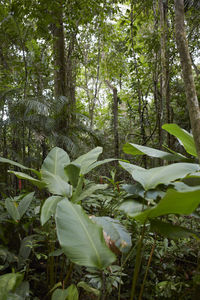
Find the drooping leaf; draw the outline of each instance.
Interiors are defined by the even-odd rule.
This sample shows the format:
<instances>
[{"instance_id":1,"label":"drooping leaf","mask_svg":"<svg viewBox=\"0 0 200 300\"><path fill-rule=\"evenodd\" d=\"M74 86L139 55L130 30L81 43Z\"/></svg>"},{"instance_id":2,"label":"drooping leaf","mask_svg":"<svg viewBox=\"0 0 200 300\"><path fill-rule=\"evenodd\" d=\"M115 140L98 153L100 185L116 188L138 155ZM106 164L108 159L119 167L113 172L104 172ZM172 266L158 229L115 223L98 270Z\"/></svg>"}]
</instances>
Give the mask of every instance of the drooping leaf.
<instances>
[{"instance_id":1,"label":"drooping leaf","mask_svg":"<svg viewBox=\"0 0 200 300\"><path fill-rule=\"evenodd\" d=\"M80 281L77 285L77 287L79 287L83 288L86 292L91 293L98 297L100 295L100 291L88 285L86 282Z\"/></svg>"},{"instance_id":2,"label":"drooping leaf","mask_svg":"<svg viewBox=\"0 0 200 300\"><path fill-rule=\"evenodd\" d=\"M155 207L146 210L138 215L134 216L135 219L139 221L144 222L147 220L145 219L150 219L164 215L171 214L189 215L190 214L197 208L200 202L200 187L197 187L196 190L192 189L191 190L189 186L187 191L177 191L172 189L168 189L166 194Z\"/></svg>"},{"instance_id":3,"label":"drooping leaf","mask_svg":"<svg viewBox=\"0 0 200 300\"><path fill-rule=\"evenodd\" d=\"M65 197L71 197L72 193L72 186L65 181L58 175L56 175L47 171L43 171L42 169L42 179L45 183L49 191L53 194L59 195Z\"/></svg>"},{"instance_id":4,"label":"drooping leaf","mask_svg":"<svg viewBox=\"0 0 200 300\"><path fill-rule=\"evenodd\" d=\"M102 165L103 164L107 163L118 160L116 159L105 159L103 160L94 162L94 163L88 166L86 173L83 174L86 174L95 168Z\"/></svg>"},{"instance_id":5,"label":"drooping leaf","mask_svg":"<svg viewBox=\"0 0 200 300\"><path fill-rule=\"evenodd\" d=\"M20 172L13 171L9 171L9 173L13 173L17 178L27 180L31 182L31 183L39 188L43 188L45 187L45 183L28 175L24 173Z\"/></svg>"},{"instance_id":6,"label":"drooping leaf","mask_svg":"<svg viewBox=\"0 0 200 300\"><path fill-rule=\"evenodd\" d=\"M196 235L195 232L191 230L180 226L174 225L170 223L164 222L160 220L154 219L153 218L150 222L151 225L150 228L151 231L161 235L170 239L177 240L175 239L183 238L194 237L199 238L197 233Z\"/></svg>"},{"instance_id":7,"label":"drooping leaf","mask_svg":"<svg viewBox=\"0 0 200 300\"><path fill-rule=\"evenodd\" d=\"M19 216L20 214L20 219L21 219L29 207L32 201L34 196L34 192L33 192L31 193L30 193L24 196L20 201L18 206Z\"/></svg>"},{"instance_id":8,"label":"drooping leaf","mask_svg":"<svg viewBox=\"0 0 200 300\"><path fill-rule=\"evenodd\" d=\"M94 184L92 185L88 188L83 191L75 200L73 197L73 202L78 203L85 199L86 198L92 195L95 191L99 190L103 190L107 188L109 186L106 184Z\"/></svg>"},{"instance_id":9,"label":"drooping leaf","mask_svg":"<svg viewBox=\"0 0 200 300\"><path fill-rule=\"evenodd\" d=\"M144 169L139 167L135 165L129 164L124 162L120 162L120 165L125 169L132 175L133 179L140 183L144 188L146 190L153 189L160 184L164 184L167 185L176 180L183 178L187 175L191 173L196 172L200 170L200 166L198 164L184 163L177 163L165 166L148 169Z\"/></svg>"},{"instance_id":10,"label":"drooping leaf","mask_svg":"<svg viewBox=\"0 0 200 300\"><path fill-rule=\"evenodd\" d=\"M58 202L62 200L64 198L60 196L52 196L45 200L45 201L43 205L41 210L41 214L40 219L42 226L49 220L51 216L55 215L56 209Z\"/></svg>"},{"instance_id":11,"label":"drooping leaf","mask_svg":"<svg viewBox=\"0 0 200 300\"><path fill-rule=\"evenodd\" d=\"M148 207L142 203L132 199L128 200L126 200L122 202L123 203L119 206L119 210L122 210L123 211L130 216L133 217L137 215L143 211Z\"/></svg>"},{"instance_id":12,"label":"drooping leaf","mask_svg":"<svg viewBox=\"0 0 200 300\"><path fill-rule=\"evenodd\" d=\"M186 151L187 152L192 155L196 157L197 157L197 154L195 145L194 140L192 135L185 130L181 128L176 124L165 124L161 127L168 132L173 135L180 140L184 147Z\"/></svg>"},{"instance_id":13,"label":"drooping leaf","mask_svg":"<svg viewBox=\"0 0 200 300\"><path fill-rule=\"evenodd\" d=\"M68 178L64 170L64 167L70 163L70 160L68 154L62 149L58 147L55 147L49 152L42 165L41 172L42 170L42 173L46 172L51 173L57 176L62 177L60 178L64 181L68 181Z\"/></svg>"},{"instance_id":14,"label":"drooping leaf","mask_svg":"<svg viewBox=\"0 0 200 300\"><path fill-rule=\"evenodd\" d=\"M126 253L130 248L132 244L131 241L131 236L124 226L122 226L118 220L113 219L109 217L95 217L95 216L91 218L97 224L101 226L108 236L110 236L111 240L114 241L115 245L121 252Z\"/></svg>"},{"instance_id":15,"label":"drooping leaf","mask_svg":"<svg viewBox=\"0 0 200 300\"><path fill-rule=\"evenodd\" d=\"M131 143L126 143L123 147L123 151L128 154L135 155L148 155L148 156L162 159L170 161L179 161L184 159L187 158L178 153L174 153L174 154L159 150L145 146L143 146Z\"/></svg>"},{"instance_id":16,"label":"drooping leaf","mask_svg":"<svg viewBox=\"0 0 200 300\"><path fill-rule=\"evenodd\" d=\"M13 201L9 198L8 197L5 201L5 206L8 212L14 221L16 221L16 222L20 220L20 215L18 209Z\"/></svg>"},{"instance_id":17,"label":"drooping leaf","mask_svg":"<svg viewBox=\"0 0 200 300\"><path fill-rule=\"evenodd\" d=\"M56 211L56 224L58 239L64 252L71 261L77 264L90 267L94 267L99 269L103 269L110 265L111 263L115 261L115 256L109 249L106 245L104 240L102 228L92 222L86 214L80 205L74 204L65 199L58 203Z\"/></svg>"},{"instance_id":18,"label":"drooping leaf","mask_svg":"<svg viewBox=\"0 0 200 300\"><path fill-rule=\"evenodd\" d=\"M68 164L64 169L66 174L68 178L70 183L71 183L74 188L77 186L79 178L80 170L80 165L79 165L72 163L70 164Z\"/></svg>"},{"instance_id":19,"label":"drooping leaf","mask_svg":"<svg viewBox=\"0 0 200 300\"><path fill-rule=\"evenodd\" d=\"M0 164L1 162L3 163L7 163L13 165L22 169L29 170L35 173L38 177L40 180L40 172L37 171L37 170L30 168L27 167L22 165L22 164L16 162L2 157L0 157Z\"/></svg>"},{"instance_id":20,"label":"drooping leaf","mask_svg":"<svg viewBox=\"0 0 200 300\"><path fill-rule=\"evenodd\" d=\"M87 153L79 157L72 163L77 164L81 166L81 171L79 172L83 175L84 175L88 173L90 169L89 169L92 164L96 162L100 154L102 153L103 149L102 147L96 147Z\"/></svg>"}]
</instances>

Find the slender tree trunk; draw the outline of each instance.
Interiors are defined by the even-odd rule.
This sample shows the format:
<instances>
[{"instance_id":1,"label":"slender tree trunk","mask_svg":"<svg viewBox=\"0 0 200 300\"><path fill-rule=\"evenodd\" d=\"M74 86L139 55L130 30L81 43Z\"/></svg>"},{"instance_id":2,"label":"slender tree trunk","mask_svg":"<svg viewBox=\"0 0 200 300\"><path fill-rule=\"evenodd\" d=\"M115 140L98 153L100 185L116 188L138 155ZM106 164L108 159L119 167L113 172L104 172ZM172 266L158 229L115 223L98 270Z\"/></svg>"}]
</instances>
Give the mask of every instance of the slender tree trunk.
<instances>
[{"instance_id":1,"label":"slender tree trunk","mask_svg":"<svg viewBox=\"0 0 200 300\"><path fill-rule=\"evenodd\" d=\"M66 66L65 59L65 46L64 35L63 20L63 16L62 5L60 2L60 6L58 10L58 16L57 14L58 23L53 26L53 40L54 58L55 62L54 81L54 92L55 98L62 96L66 96L66 83L65 64Z\"/></svg>"},{"instance_id":2,"label":"slender tree trunk","mask_svg":"<svg viewBox=\"0 0 200 300\"><path fill-rule=\"evenodd\" d=\"M160 128L165 122L170 123L170 100L169 79L169 56L168 37L169 33L168 30L168 17L167 19L168 11L168 0L164 1L163 0L159 0L160 19L161 37L161 66L160 87L161 100L160 103ZM161 127L160 130L160 148L161 148L164 141L164 138L162 129ZM168 133L167 137L168 145L170 148L170 135Z\"/></svg>"},{"instance_id":3,"label":"slender tree trunk","mask_svg":"<svg viewBox=\"0 0 200 300\"><path fill-rule=\"evenodd\" d=\"M113 93L113 124L114 142L114 154L117 159L119 156L119 142L118 125L118 103L117 88L112 85L107 79L106 81L105 81L110 89L112 89Z\"/></svg>"},{"instance_id":4,"label":"slender tree trunk","mask_svg":"<svg viewBox=\"0 0 200 300\"><path fill-rule=\"evenodd\" d=\"M175 0L175 22L176 38L177 46L180 56L181 64L186 96L190 119L193 134L197 152L199 160L200 162L200 113L199 104L196 91L192 69L192 64L189 51L186 35L184 23L184 0Z\"/></svg>"}]
</instances>

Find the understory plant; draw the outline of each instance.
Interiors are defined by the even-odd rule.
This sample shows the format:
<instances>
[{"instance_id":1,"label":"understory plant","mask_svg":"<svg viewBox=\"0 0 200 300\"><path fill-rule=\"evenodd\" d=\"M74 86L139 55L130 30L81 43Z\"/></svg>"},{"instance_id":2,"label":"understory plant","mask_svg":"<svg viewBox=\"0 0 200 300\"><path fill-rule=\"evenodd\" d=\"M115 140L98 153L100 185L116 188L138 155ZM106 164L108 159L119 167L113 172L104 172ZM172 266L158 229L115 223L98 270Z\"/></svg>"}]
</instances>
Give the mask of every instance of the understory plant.
<instances>
[{"instance_id":1,"label":"understory plant","mask_svg":"<svg viewBox=\"0 0 200 300\"><path fill-rule=\"evenodd\" d=\"M113 161L113 159L108 159L101 161L97 161L98 157L102 153L102 148L98 147L83 155L71 162L67 153L60 148L55 147L49 153L43 163L40 171L28 168L18 163L0 157L0 162L8 163L22 169L34 173L34 177L26 173L10 170L9 172L17 176L21 180L27 180L41 190L45 189L48 196L39 206L42 229L49 239L48 244L49 253L45 254L48 256L47 264L50 291L48 295L52 294L52 299L78 299L78 287L94 294L100 299L105 299L108 290L106 289L107 281L106 277L117 279L116 267L113 266L109 268L117 259L116 253L127 252L131 245L131 239L130 235L122 225L118 221L109 217L95 216L89 216L83 208L83 203L97 191L107 189L107 184L93 184L84 178L88 173L96 167L109 162ZM18 223L29 207L34 196L34 193L28 193L24 197L20 196L16 199L7 198L5 201L5 208L14 222ZM78 283L69 285L71 275L74 265L83 266L91 269L90 272L98 274L99 282L96 289L82 281ZM57 281L56 272L57 266L59 262L57 258L64 255L69 262L67 273L62 281ZM116 285L118 283L115 279L112 284Z\"/></svg>"},{"instance_id":2,"label":"understory plant","mask_svg":"<svg viewBox=\"0 0 200 300\"><path fill-rule=\"evenodd\" d=\"M177 161L177 162L154 168L149 169L145 169L130 163L119 161L120 165L131 175L135 183L133 184L127 184L122 187L127 193L126 199L120 204L119 209L125 212L131 218L141 225L141 231L137 246L135 265L132 282L131 295L130 299L133 300L136 296L136 287L141 266L143 243L146 232L158 234L170 239L175 239L193 237L199 240L198 233L192 229L174 224L169 217L172 215L191 215L197 209L200 202L200 165L194 162L197 156L193 138L190 134L175 124L165 124L163 128L178 138L187 153L193 156L189 158L173 151L166 152L143 146L131 143L127 143L123 148L125 153L135 155L147 155L151 157L163 159L165 162L172 161ZM143 280L141 285L138 299L142 299L148 272L152 258L155 245L153 245L149 258Z\"/></svg>"}]
</instances>

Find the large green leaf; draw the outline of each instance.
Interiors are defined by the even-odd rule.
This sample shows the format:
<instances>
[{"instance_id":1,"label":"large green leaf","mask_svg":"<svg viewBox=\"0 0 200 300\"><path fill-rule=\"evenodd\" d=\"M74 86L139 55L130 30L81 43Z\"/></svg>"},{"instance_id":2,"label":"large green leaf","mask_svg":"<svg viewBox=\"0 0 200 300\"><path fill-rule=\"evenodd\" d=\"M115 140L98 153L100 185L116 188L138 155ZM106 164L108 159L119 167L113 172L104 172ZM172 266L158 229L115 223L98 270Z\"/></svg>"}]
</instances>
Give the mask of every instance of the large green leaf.
<instances>
[{"instance_id":1,"label":"large green leaf","mask_svg":"<svg viewBox=\"0 0 200 300\"><path fill-rule=\"evenodd\" d=\"M68 181L68 178L64 170L64 167L70 163L70 160L68 154L62 149L58 147L55 147L49 152L42 165L42 169L41 167L42 172L48 172L60 177L65 181Z\"/></svg>"},{"instance_id":2,"label":"large green leaf","mask_svg":"<svg viewBox=\"0 0 200 300\"><path fill-rule=\"evenodd\" d=\"M187 152L192 155L196 157L197 157L197 154L195 145L194 140L192 135L185 130L181 128L176 124L165 124L161 127L168 132L173 135L180 140L184 147Z\"/></svg>"},{"instance_id":3,"label":"large green leaf","mask_svg":"<svg viewBox=\"0 0 200 300\"><path fill-rule=\"evenodd\" d=\"M31 193L30 193L24 196L20 201L18 207L19 214L20 216L20 220L25 213L29 207L34 197L34 192L33 192Z\"/></svg>"},{"instance_id":4,"label":"large green leaf","mask_svg":"<svg viewBox=\"0 0 200 300\"><path fill-rule=\"evenodd\" d=\"M92 164L96 162L100 154L102 153L103 149L102 147L96 147L87 153L79 157L74 161L72 162L75 164L81 165L81 174L83 175L88 173Z\"/></svg>"},{"instance_id":5,"label":"large green leaf","mask_svg":"<svg viewBox=\"0 0 200 300\"><path fill-rule=\"evenodd\" d=\"M175 240L181 238L196 237L198 240L198 234L196 234L193 230L189 229L169 223L161 221L161 220L154 219L150 221L151 227L150 225L150 230L170 239L174 239Z\"/></svg>"},{"instance_id":6,"label":"large green leaf","mask_svg":"<svg viewBox=\"0 0 200 300\"><path fill-rule=\"evenodd\" d=\"M71 197L72 193L72 186L65 181L58 175L51 173L47 171L42 170L42 179L45 183L49 191L54 194L66 197Z\"/></svg>"},{"instance_id":7,"label":"large green leaf","mask_svg":"<svg viewBox=\"0 0 200 300\"><path fill-rule=\"evenodd\" d=\"M15 222L16 220L16 222L20 220L20 215L17 207L13 201L9 198L8 197L5 201L5 206L8 212L13 219Z\"/></svg>"},{"instance_id":8,"label":"large green leaf","mask_svg":"<svg viewBox=\"0 0 200 300\"><path fill-rule=\"evenodd\" d=\"M64 199L58 203L56 211L56 226L58 238L62 248L67 257L71 259L71 261L77 264L89 267L94 267L100 269L104 269L115 261L116 257L115 256L106 245L103 235L103 231L101 227L93 223L86 214L80 205L77 205L72 203L66 199Z\"/></svg>"},{"instance_id":9,"label":"large green leaf","mask_svg":"<svg viewBox=\"0 0 200 300\"><path fill-rule=\"evenodd\" d=\"M79 178L80 173L80 169L81 169L80 165L74 164L75 163L71 163L67 165L64 169L66 174L68 178L70 183L71 183L74 188L77 186Z\"/></svg>"},{"instance_id":10,"label":"large green leaf","mask_svg":"<svg viewBox=\"0 0 200 300\"><path fill-rule=\"evenodd\" d=\"M122 252L126 253L130 248L132 244L131 241L131 236L129 232L125 229L125 227L120 224L118 220L113 219L109 217L95 217L95 216L91 219L97 224L101 226L108 236L110 236L111 240L115 242L115 246Z\"/></svg>"},{"instance_id":11,"label":"large green leaf","mask_svg":"<svg viewBox=\"0 0 200 300\"><path fill-rule=\"evenodd\" d=\"M200 202L200 187L196 187L196 191L193 186L191 189L188 186L188 191L182 191L184 192L174 190L172 189L168 189L166 194L155 207L146 210L138 215L134 216L135 219L139 221L144 222L149 218L150 219L164 215L171 214L189 215L190 214L197 208Z\"/></svg>"},{"instance_id":12,"label":"large green leaf","mask_svg":"<svg viewBox=\"0 0 200 300\"><path fill-rule=\"evenodd\" d=\"M135 181L139 182L144 188L145 190L154 189L157 185L162 184L163 184L167 185L176 180L184 177L189 174L200 170L200 166L198 164L184 163L177 163L165 166L148 169L144 169L139 167L135 165L129 164L124 162L120 162L120 165L130 173Z\"/></svg>"},{"instance_id":13,"label":"large green leaf","mask_svg":"<svg viewBox=\"0 0 200 300\"><path fill-rule=\"evenodd\" d=\"M123 147L123 151L128 154L135 155L148 155L148 156L162 159L172 161L179 161L187 158L182 155L177 153L175 154L173 154L159 150L145 146L143 146L131 143L126 143Z\"/></svg>"},{"instance_id":14,"label":"large green leaf","mask_svg":"<svg viewBox=\"0 0 200 300\"><path fill-rule=\"evenodd\" d=\"M83 191L82 192L77 198L74 198L73 196L73 202L77 202L76 203L80 202L86 198L92 195L95 191L99 190L103 190L107 188L109 186L106 184L94 184L92 185L88 188Z\"/></svg>"},{"instance_id":15,"label":"large green leaf","mask_svg":"<svg viewBox=\"0 0 200 300\"><path fill-rule=\"evenodd\" d=\"M9 173L13 173L17 178L27 180L31 182L31 183L39 188L43 188L45 187L45 183L28 175L24 173L20 172L13 171L9 171Z\"/></svg>"},{"instance_id":16,"label":"large green leaf","mask_svg":"<svg viewBox=\"0 0 200 300\"><path fill-rule=\"evenodd\" d=\"M55 215L56 209L58 202L62 200L64 198L60 196L52 196L45 200L45 201L42 207L40 219L41 220L41 224L43 225L49 220L51 216Z\"/></svg>"}]
</instances>

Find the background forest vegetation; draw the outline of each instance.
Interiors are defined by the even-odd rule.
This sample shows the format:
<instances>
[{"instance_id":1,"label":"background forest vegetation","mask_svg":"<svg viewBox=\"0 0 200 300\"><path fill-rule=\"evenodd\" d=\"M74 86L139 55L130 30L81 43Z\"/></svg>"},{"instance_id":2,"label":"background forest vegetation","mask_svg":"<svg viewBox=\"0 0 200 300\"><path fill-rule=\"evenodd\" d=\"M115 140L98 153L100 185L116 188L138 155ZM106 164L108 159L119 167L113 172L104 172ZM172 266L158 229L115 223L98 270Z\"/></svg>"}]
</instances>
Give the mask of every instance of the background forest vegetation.
<instances>
[{"instance_id":1,"label":"background forest vegetation","mask_svg":"<svg viewBox=\"0 0 200 300\"><path fill-rule=\"evenodd\" d=\"M96 299L199 299L200 291L199 213L200 193L200 113L198 101L200 97L200 0L128 0L2 0L0 4L0 207L0 300L53 299L61 300Z\"/></svg>"}]
</instances>

